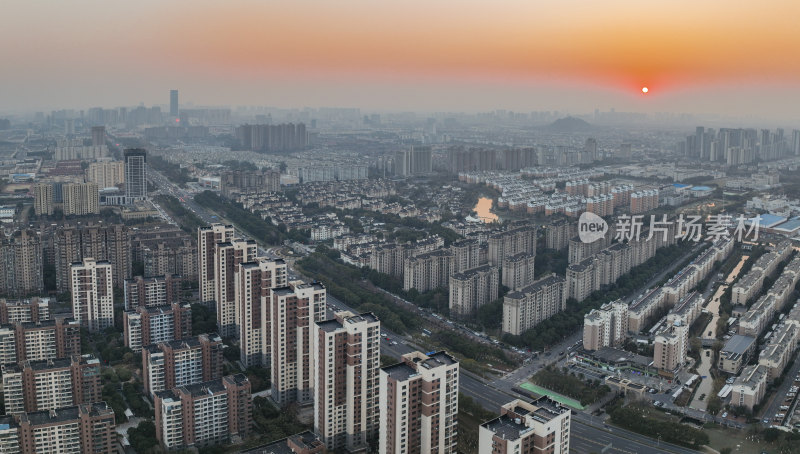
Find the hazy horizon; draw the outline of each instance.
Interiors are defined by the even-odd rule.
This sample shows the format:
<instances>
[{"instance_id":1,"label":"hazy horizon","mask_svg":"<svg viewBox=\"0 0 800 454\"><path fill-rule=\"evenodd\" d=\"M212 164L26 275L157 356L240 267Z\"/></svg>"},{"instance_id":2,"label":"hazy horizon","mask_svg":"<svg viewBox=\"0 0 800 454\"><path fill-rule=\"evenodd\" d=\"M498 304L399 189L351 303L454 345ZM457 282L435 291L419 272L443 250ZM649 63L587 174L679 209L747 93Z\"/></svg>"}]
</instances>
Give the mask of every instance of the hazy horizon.
<instances>
[{"instance_id":1,"label":"hazy horizon","mask_svg":"<svg viewBox=\"0 0 800 454\"><path fill-rule=\"evenodd\" d=\"M392 5L359 0L330 3L237 1L222 3L198 1L115 3L80 1L5 2L0 37L8 45L0 48L4 67L0 111L47 111L55 109L167 104L169 89L180 89L182 103L201 105L264 105L289 108L332 106L357 107L366 110L433 112L505 109L523 112L550 110L580 114L597 110L651 113L664 112L747 117L788 122L800 119L795 103L800 97L800 62L792 58L800 49L793 21L800 11L800 3L780 0L738 5L718 0L698 2L678 0L656 5L623 0L594 3L572 0L542 4L513 0L493 2L447 0L433 4L417 0Z\"/></svg>"}]
</instances>

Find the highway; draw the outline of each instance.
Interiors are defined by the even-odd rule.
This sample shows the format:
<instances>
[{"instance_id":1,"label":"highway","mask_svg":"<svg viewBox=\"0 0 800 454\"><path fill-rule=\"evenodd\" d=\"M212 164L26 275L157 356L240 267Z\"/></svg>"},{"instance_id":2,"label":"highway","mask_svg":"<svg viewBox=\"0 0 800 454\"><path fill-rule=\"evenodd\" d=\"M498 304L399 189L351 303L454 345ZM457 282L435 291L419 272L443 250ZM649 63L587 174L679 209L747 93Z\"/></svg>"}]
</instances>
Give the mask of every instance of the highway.
<instances>
[{"instance_id":1,"label":"highway","mask_svg":"<svg viewBox=\"0 0 800 454\"><path fill-rule=\"evenodd\" d=\"M592 416L581 412L573 413L571 432L571 452L582 454L594 452L635 454L640 453L667 454L694 454L696 451L661 442L635 433L616 428L610 428ZM541 357L535 361L530 361L518 369L501 378L489 382L462 368L459 384L459 391L473 399L487 410L498 413L501 406L517 398L527 399L526 396L516 394L512 389L518 382L524 380L547 362L556 362L559 352L574 344L581 337L579 332L562 341L555 349L552 357ZM209 223L222 221L194 201L192 193L178 187L158 172L148 167L148 178L160 188L163 193L171 195L179 199L202 220ZM418 350L426 351L425 346L408 345L408 339L384 328L381 332L386 334L389 339L383 338L381 342L381 353L399 359L403 354ZM327 297L330 316L332 310L346 310L357 313L329 293ZM259 247L260 253L271 256L271 250L265 250ZM296 278L295 273L290 269L290 278ZM241 231L237 230L237 235L245 237Z\"/></svg>"}]
</instances>

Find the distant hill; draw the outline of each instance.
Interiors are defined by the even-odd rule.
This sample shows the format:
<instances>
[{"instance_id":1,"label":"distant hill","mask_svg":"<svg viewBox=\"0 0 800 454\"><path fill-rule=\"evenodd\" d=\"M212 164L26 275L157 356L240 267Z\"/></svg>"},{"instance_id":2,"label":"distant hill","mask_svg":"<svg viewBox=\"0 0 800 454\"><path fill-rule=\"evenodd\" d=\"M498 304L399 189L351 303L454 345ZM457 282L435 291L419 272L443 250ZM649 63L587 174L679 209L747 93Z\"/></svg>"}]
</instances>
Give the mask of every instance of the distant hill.
<instances>
[{"instance_id":1,"label":"distant hill","mask_svg":"<svg viewBox=\"0 0 800 454\"><path fill-rule=\"evenodd\" d=\"M594 128L593 126L587 122L581 119L573 117L566 117L557 120L548 126L547 128L553 131L560 132L575 132L588 131Z\"/></svg>"}]
</instances>

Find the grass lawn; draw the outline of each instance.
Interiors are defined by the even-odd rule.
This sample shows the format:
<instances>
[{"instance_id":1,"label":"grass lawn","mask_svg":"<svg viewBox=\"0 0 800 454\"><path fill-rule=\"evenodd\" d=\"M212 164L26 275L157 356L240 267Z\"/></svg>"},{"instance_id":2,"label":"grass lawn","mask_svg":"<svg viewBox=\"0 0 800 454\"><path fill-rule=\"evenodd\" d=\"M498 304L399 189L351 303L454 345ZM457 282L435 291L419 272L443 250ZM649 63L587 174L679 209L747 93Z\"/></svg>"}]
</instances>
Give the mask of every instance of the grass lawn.
<instances>
[{"instance_id":1,"label":"grass lawn","mask_svg":"<svg viewBox=\"0 0 800 454\"><path fill-rule=\"evenodd\" d=\"M710 447L718 451L730 447L733 453L759 453L763 450L772 453L777 451L772 450L773 446L762 440L758 441L748 440L748 433L746 430L726 429L718 427L704 428L704 431L709 436L710 442Z\"/></svg>"}]
</instances>

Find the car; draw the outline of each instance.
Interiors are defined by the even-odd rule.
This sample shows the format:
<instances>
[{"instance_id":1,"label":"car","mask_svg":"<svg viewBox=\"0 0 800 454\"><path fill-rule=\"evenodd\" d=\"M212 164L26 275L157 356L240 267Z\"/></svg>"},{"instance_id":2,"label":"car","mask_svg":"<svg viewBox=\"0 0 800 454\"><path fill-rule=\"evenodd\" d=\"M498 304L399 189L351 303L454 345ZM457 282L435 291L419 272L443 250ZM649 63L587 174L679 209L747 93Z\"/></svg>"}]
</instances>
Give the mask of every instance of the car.
<instances>
[{"instance_id":1,"label":"car","mask_svg":"<svg viewBox=\"0 0 800 454\"><path fill-rule=\"evenodd\" d=\"M387 334L385 333L381 333L380 336L383 337L387 337Z\"/></svg>"},{"instance_id":2,"label":"car","mask_svg":"<svg viewBox=\"0 0 800 454\"><path fill-rule=\"evenodd\" d=\"M395 341L391 341L391 345L395 346L395 345L399 344Z\"/></svg>"},{"instance_id":3,"label":"car","mask_svg":"<svg viewBox=\"0 0 800 454\"><path fill-rule=\"evenodd\" d=\"M720 416L723 418L727 418L728 414L729 413L725 412Z\"/></svg>"}]
</instances>

